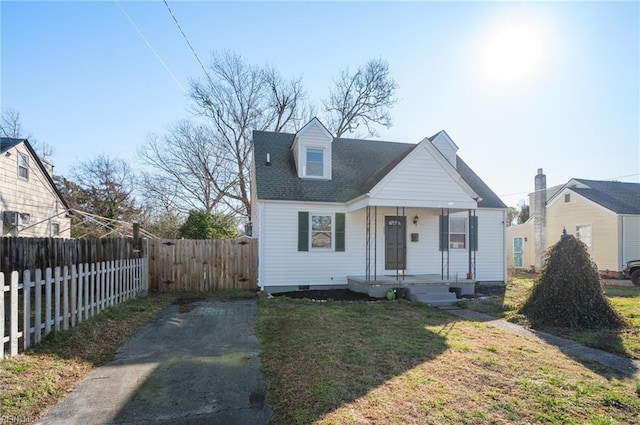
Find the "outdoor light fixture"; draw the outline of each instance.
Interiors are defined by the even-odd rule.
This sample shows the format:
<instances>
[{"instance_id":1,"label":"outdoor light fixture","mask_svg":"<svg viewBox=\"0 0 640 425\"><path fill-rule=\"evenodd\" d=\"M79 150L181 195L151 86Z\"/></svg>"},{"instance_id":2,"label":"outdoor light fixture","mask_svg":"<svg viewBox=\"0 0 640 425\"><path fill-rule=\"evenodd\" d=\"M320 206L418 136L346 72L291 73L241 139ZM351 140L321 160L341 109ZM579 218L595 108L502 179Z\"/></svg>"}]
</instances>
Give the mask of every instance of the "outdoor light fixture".
<instances>
[{"instance_id":1,"label":"outdoor light fixture","mask_svg":"<svg viewBox=\"0 0 640 425\"><path fill-rule=\"evenodd\" d=\"M419 218L416 214L413 218L413 224L417 226L417 225Z\"/></svg>"}]
</instances>

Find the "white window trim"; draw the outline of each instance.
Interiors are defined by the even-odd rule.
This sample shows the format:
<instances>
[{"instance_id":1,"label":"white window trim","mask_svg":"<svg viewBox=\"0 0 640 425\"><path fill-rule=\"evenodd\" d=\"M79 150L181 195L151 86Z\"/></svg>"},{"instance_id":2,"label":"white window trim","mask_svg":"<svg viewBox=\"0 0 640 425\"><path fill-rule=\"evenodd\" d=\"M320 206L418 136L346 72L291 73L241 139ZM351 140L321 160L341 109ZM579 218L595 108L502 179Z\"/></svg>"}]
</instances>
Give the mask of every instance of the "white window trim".
<instances>
[{"instance_id":1,"label":"white window trim","mask_svg":"<svg viewBox=\"0 0 640 425\"><path fill-rule=\"evenodd\" d=\"M60 230L61 230L60 223L59 221L51 221L50 226L50 232L49 232L51 237L59 237L61 233ZM56 225L58 226L58 233L56 234L54 234L53 230L53 226Z\"/></svg>"},{"instance_id":2,"label":"white window trim","mask_svg":"<svg viewBox=\"0 0 640 425\"><path fill-rule=\"evenodd\" d=\"M469 241L468 240L468 236L469 232L468 227L468 221L467 217L456 217L450 216L449 221L449 230L448 234L449 238L448 244L449 242L449 249L458 250L466 250L468 246ZM455 233L451 232L451 226L452 222L455 218L456 219L464 220L464 222L465 232L464 230L465 240L464 247L452 247L451 244L451 235ZM454 234L458 235L463 234L461 233L457 232Z\"/></svg>"},{"instance_id":3,"label":"white window trim","mask_svg":"<svg viewBox=\"0 0 640 425\"><path fill-rule=\"evenodd\" d=\"M302 173L305 178L314 179L327 179L327 150L325 147L317 146L304 146L304 156L303 173ZM307 172L308 167L307 166L307 155L309 149L313 150L317 150L322 151L323 158L322 167L322 175L319 176L315 175L309 175Z\"/></svg>"},{"instance_id":4,"label":"white window trim","mask_svg":"<svg viewBox=\"0 0 640 425\"><path fill-rule=\"evenodd\" d=\"M335 252L335 213L317 213L309 212L309 237L308 235L309 242L309 251L322 252ZM331 247L327 248L319 247L313 247L313 216L327 216L331 217Z\"/></svg>"},{"instance_id":5,"label":"white window trim","mask_svg":"<svg viewBox=\"0 0 640 425\"><path fill-rule=\"evenodd\" d=\"M17 159L17 172L18 178L29 181L29 157L26 153L18 152ZM26 164L25 168L20 165L20 158L24 158L26 163ZM24 177L20 175L20 171L22 168L26 169L26 177Z\"/></svg>"},{"instance_id":6,"label":"white window trim","mask_svg":"<svg viewBox=\"0 0 640 425\"><path fill-rule=\"evenodd\" d=\"M578 235L578 228L581 227L589 227L590 231L590 245L584 244L587 245L588 250L591 251L593 250L593 227L591 223L584 223L582 224L576 224L574 227L574 235L576 235L576 240L577 239L584 243L584 241L579 237L577 237Z\"/></svg>"}]
</instances>

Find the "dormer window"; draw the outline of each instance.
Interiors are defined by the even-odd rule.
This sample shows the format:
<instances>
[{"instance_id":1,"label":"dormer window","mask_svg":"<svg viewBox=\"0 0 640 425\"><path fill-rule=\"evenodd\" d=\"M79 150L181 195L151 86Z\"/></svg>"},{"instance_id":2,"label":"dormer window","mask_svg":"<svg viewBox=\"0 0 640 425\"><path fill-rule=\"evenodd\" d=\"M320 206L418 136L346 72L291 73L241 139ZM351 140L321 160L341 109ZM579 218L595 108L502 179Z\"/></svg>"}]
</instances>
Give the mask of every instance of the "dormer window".
<instances>
[{"instance_id":1,"label":"dormer window","mask_svg":"<svg viewBox=\"0 0 640 425\"><path fill-rule=\"evenodd\" d=\"M305 173L307 177L324 177L324 149L314 148L307 148L306 151L306 173Z\"/></svg>"},{"instance_id":2,"label":"dormer window","mask_svg":"<svg viewBox=\"0 0 640 425\"><path fill-rule=\"evenodd\" d=\"M290 148L295 162L298 177L305 179L331 180L332 176L332 149L333 137L317 118L314 118L297 132Z\"/></svg>"}]
</instances>

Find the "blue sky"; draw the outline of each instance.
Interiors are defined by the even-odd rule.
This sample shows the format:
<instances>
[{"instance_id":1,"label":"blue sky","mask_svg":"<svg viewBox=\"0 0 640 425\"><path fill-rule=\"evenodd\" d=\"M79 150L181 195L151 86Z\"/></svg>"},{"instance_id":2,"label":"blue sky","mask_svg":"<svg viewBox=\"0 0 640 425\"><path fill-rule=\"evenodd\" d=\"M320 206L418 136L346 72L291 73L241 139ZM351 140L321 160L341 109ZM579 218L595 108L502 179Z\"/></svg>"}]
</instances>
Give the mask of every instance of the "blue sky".
<instances>
[{"instance_id":1,"label":"blue sky","mask_svg":"<svg viewBox=\"0 0 640 425\"><path fill-rule=\"evenodd\" d=\"M373 56L387 59L398 86L393 128L379 130L379 139L414 143L444 128L460 148L459 155L511 206L531 191L536 168L544 168L549 185L562 184L572 177L640 182L640 8L638 2L465 3L415 2L192 2L168 1L199 56L207 63L210 51L232 49L253 63L274 65L284 76L301 76L314 102L326 96L339 69L354 68ZM24 127L40 140L54 146L56 173L66 175L73 165L101 153L122 157L135 164L137 151L149 132L162 133L172 122L189 115L183 87L203 73L162 1L134 2L120 0L120 4L180 83L175 82L114 2L4 2L0 2L1 22L0 105L20 111Z\"/></svg>"}]
</instances>

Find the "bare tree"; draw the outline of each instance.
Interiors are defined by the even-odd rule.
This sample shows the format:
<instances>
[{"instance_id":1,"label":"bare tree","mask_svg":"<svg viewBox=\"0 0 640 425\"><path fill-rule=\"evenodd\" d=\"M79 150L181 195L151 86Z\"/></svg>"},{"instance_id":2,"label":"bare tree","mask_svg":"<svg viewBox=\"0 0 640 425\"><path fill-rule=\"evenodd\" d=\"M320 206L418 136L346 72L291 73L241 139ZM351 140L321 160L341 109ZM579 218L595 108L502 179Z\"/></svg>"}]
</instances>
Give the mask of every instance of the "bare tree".
<instances>
[{"instance_id":1,"label":"bare tree","mask_svg":"<svg viewBox=\"0 0 640 425\"><path fill-rule=\"evenodd\" d=\"M323 109L325 113L325 120L329 128L337 138L344 134L354 132L362 125L366 127L369 135L376 135L375 125L382 125L388 128L392 123L390 108L398 101L394 97L397 85L390 75L388 62L379 58L367 61L365 65L361 66L353 74L346 70L341 71L335 82L335 87L330 93L329 98L323 101Z\"/></svg>"},{"instance_id":2,"label":"bare tree","mask_svg":"<svg viewBox=\"0 0 640 425\"><path fill-rule=\"evenodd\" d=\"M148 136L145 144L139 152L143 162L150 168L149 172L143 173L141 184L145 191L148 199L153 199L156 208L170 212L187 214L189 210L204 210L211 213L220 208L223 198L229 190L228 186L233 179L229 178L224 155L219 152L221 148L215 144L215 136L209 128L188 120L182 120L171 127L166 135L160 136L153 134Z\"/></svg>"},{"instance_id":3,"label":"bare tree","mask_svg":"<svg viewBox=\"0 0 640 425\"><path fill-rule=\"evenodd\" d=\"M296 130L302 119L301 113L306 99L306 94L299 79L287 81L271 68L263 68L251 65L243 57L231 52L213 53L208 71L204 78L192 81L190 95L194 112L198 115L206 118L211 126L213 143L221 161L218 165L219 172L214 181L217 191L223 196L222 200L233 213L247 217L251 216L250 183L251 138L253 130L266 130L279 131Z\"/></svg>"},{"instance_id":4,"label":"bare tree","mask_svg":"<svg viewBox=\"0 0 640 425\"><path fill-rule=\"evenodd\" d=\"M10 108L4 108L0 117L0 135L3 137L24 139L28 139L31 145L42 159L48 159L53 155L54 151L53 147L46 143L36 140L31 133L27 133L23 128L21 120L20 113L14 109Z\"/></svg>"},{"instance_id":5,"label":"bare tree","mask_svg":"<svg viewBox=\"0 0 640 425\"><path fill-rule=\"evenodd\" d=\"M523 199L522 199L518 202L517 207L518 212L517 217L517 224L522 224L526 222L529 218L530 216L530 209L528 203Z\"/></svg>"},{"instance_id":6,"label":"bare tree","mask_svg":"<svg viewBox=\"0 0 640 425\"><path fill-rule=\"evenodd\" d=\"M2 137L13 138L25 138L23 130L19 112L11 108L4 108L1 115L0 120L0 132Z\"/></svg>"},{"instance_id":7,"label":"bare tree","mask_svg":"<svg viewBox=\"0 0 640 425\"><path fill-rule=\"evenodd\" d=\"M92 159L78 164L72 171L72 176L77 187L81 188L84 194L83 203L79 204L84 211L107 218L128 221L137 220L141 210L136 204L133 194L136 178L129 164L125 160L104 155L100 155Z\"/></svg>"}]
</instances>

